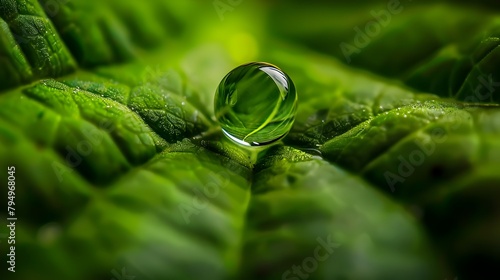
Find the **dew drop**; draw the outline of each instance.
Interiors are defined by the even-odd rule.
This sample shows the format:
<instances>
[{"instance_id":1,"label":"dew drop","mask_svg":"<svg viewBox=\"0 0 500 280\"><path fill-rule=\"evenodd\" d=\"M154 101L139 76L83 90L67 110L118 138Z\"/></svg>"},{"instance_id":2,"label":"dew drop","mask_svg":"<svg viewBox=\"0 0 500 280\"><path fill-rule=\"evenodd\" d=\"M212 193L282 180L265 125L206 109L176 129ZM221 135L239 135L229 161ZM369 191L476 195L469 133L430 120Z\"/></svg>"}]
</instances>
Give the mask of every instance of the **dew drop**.
<instances>
[{"instance_id":1,"label":"dew drop","mask_svg":"<svg viewBox=\"0 0 500 280\"><path fill-rule=\"evenodd\" d=\"M277 67L268 63L254 62L239 66L227 74L220 83L215 94L214 106L215 116L221 126L223 133L231 140L239 144L247 146L261 146L269 144L282 138L288 133L294 122L297 104L297 96L295 87L290 77Z\"/></svg>"},{"instance_id":2,"label":"dew drop","mask_svg":"<svg viewBox=\"0 0 500 280\"><path fill-rule=\"evenodd\" d=\"M196 123L198 122L198 118L199 112L200 111L196 110L193 112L193 122Z\"/></svg>"}]
</instances>

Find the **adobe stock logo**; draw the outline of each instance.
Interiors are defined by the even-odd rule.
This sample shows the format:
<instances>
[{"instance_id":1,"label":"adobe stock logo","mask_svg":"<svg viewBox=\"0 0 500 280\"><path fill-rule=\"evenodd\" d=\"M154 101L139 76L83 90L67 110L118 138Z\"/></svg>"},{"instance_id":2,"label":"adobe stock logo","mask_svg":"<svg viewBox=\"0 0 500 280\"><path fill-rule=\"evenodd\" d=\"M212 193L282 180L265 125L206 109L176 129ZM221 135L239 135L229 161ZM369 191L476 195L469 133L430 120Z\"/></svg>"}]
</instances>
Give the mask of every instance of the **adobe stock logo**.
<instances>
[{"instance_id":1,"label":"adobe stock logo","mask_svg":"<svg viewBox=\"0 0 500 280\"><path fill-rule=\"evenodd\" d=\"M434 127L430 133L430 135L424 138L418 138L413 141L417 148L413 150L405 157L401 154L397 158L399 162L397 175L387 170L384 174L386 181L392 192L395 192L395 185L398 183L402 183L415 172L416 168L423 164L427 157L431 156L435 151L437 145L445 142L448 136L446 130L441 127Z\"/></svg>"},{"instance_id":2,"label":"adobe stock logo","mask_svg":"<svg viewBox=\"0 0 500 280\"><path fill-rule=\"evenodd\" d=\"M384 176L387 184L391 190L391 192L395 192L395 188L396 184L405 182L426 160L434 154L439 147L438 145L443 143L448 140L448 135L453 133L459 129L464 124L468 123L470 116L469 114L460 114L460 112L449 112L443 115L431 112L429 112L430 119L439 119L440 125L433 128L425 136L417 137L413 142L416 148L407 153L397 155L398 163L397 172L385 171ZM483 74L477 77L477 79L471 83L470 88L474 89L468 96L463 99L467 102L479 102L491 99L500 86L500 82L494 81L492 73L487 76Z\"/></svg>"},{"instance_id":3,"label":"adobe stock logo","mask_svg":"<svg viewBox=\"0 0 500 280\"><path fill-rule=\"evenodd\" d=\"M387 4L386 9L378 11L373 10L372 9L370 13L374 19L367 22L365 25L363 30L358 26L354 27L355 35L353 40L353 44L342 42L339 46L347 62L350 63L351 61L351 56L354 54L359 54L363 48L367 47L371 43L372 39L378 35L381 32L382 28L387 27L391 21L393 15L396 15L402 12L404 8L399 0L390 0Z\"/></svg>"},{"instance_id":4,"label":"adobe stock logo","mask_svg":"<svg viewBox=\"0 0 500 280\"><path fill-rule=\"evenodd\" d=\"M291 269L285 271L282 275L282 280L293 280L308 279L310 274L314 272L318 269L319 262L323 262L327 260L333 252L335 248L341 247L339 244L332 242L330 234L328 235L326 241L320 237L316 239L319 244L313 251L313 255L308 257L304 258L301 264L297 265L294 264Z\"/></svg>"},{"instance_id":5,"label":"adobe stock logo","mask_svg":"<svg viewBox=\"0 0 500 280\"><path fill-rule=\"evenodd\" d=\"M242 0L214 0L212 4L219 17L219 18L222 22L225 19L224 14L227 12L233 12L237 6L238 6L244 1Z\"/></svg>"},{"instance_id":6,"label":"adobe stock logo","mask_svg":"<svg viewBox=\"0 0 500 280\"><path fill-rule=\"evenodd\" d=\"M114 277L110 279L112 280L133 280L137 277L136 276L130 275L127 273L127 269L124 267L122 267L121 271L117 271L116 269L111 270L111 272L113 275Z\"/></svg>"},{"instance_id":7,"label":"adobe stock logo","mask_svg":"<svg viewBox=\"0 0 500 280\"><path fill-rule=\"evenodd\" d=\"M230 174L226 171L222 171L211 175L211 180L207 182L203 187L203 189L194 187L191 189L194 195L189 203L182 202L178 204L178 209L184 220L187 225L191 222L191 216L200 214L202 210L206 209L211 203L211 201L216 199L227 186L230 181Z\"/></svg>"}]
</instances>

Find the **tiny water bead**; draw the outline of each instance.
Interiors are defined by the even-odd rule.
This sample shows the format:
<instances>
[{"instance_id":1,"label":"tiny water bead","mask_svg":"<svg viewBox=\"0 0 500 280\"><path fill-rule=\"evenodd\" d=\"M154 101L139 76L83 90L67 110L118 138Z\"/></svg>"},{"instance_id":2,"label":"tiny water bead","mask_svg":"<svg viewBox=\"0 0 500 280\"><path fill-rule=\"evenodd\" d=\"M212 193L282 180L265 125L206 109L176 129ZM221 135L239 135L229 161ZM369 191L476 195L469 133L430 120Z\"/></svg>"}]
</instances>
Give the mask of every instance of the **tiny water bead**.
<instances>
[{"instance_id":1,"label":"tiny water bead","mask_svg":"<svg viewBox=\"0 0 500 280\"><path fill-rule=\"evenodd\" d=\"M223 78L218 87L215 95L214 108L216 118L220 124L223 132L228 138L239 144L247 146L263 146L274 142L284 137L290 130L294 122L297 104L297 96L294 84L288 75L272 64L260 62L254 62L239 66L231 71Z\"/></svg>"}]
</instances>

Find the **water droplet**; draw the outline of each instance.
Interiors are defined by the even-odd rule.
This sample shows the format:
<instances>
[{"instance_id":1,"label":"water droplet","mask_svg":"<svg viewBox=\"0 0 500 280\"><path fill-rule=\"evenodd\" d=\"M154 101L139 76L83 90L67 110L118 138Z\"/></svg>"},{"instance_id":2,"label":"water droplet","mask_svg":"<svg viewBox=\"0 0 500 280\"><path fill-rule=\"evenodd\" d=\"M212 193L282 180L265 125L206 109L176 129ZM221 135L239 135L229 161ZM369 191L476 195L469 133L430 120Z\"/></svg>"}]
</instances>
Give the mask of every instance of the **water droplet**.
<instances>
[{"instance_id":1,"label":"water droplet","mask_svg":"<svg viewBox=\"0 0 500 280\"><path fill-rule=\"evenodd\" d=\"M275 66L267 63L253 62L235 68L224 77L217 88L214 104L215 117L220 124L225 135L234 142L247 146L262 146L279 140L287 134L294 122L297 103L297 97L294 84L288 75Z\"/></svg>"},{"instance_id":2,"label":"water droplet","mask_svg":"<svg viewBox=\"0 0 500 280\"><path fill-rule=\"evenodd\" d=\"M196 110L193 112L193 122L196 123L198 122L198 118L199 112L200 111Z\"/></svg>"},{"instance_id":3,"label":"water droplet","mask_svg":"<svg viewBox=\"0 0 500 280\"><path fill-rule=\"evenodd\" d=\"M321 156L322 156L322 152L318 149L312 148L301 148L301 151L303 151L308 153L318 158L318 159L322 159ZM318 145L317 145L318 147L320 146Z\"/></svg>"},{"instance_id":4,"label":"water droplet","mask_svg":"<svg viewBox=\"0 0 500 280\"><path fill-rule=\"evenodd\" d=\"M182 103L181 101L181 105L184 106L185 104L184 100Z\"/></svg>"}]
</instances>

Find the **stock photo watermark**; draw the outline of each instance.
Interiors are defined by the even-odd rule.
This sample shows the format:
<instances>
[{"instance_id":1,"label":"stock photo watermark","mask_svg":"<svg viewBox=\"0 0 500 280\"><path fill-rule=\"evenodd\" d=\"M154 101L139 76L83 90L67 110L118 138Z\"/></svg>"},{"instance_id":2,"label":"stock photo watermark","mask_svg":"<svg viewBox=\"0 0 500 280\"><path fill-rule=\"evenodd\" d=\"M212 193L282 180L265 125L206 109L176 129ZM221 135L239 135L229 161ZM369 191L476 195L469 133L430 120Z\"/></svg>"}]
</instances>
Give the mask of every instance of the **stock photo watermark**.
<instances>
[{"instance_id":1,"label":"stock photo watermark","mask_svg":"<svg viewBox=\"0 0 500 280\"><path fill-rule=\"evenodd\" d=\"M186 224L190 224L192 215L197 215L209 205L210 201L214 199L221 194L221 191L226 188L229 181L229 173L226 171L220 171L212 177L211 181L204 185L202 190L195 187L191 189L193 192L193 196L190 203L179 203L178 208L181 215Z\"/></svg>"},{"instance_id":2,"label":"stock photo watermark","mask_svg":"<svg viewBox=\"0 0 500 280\"><path fill-rule=\"evenodd\" d=\"M39 1L41 6L48 18L53 18L59 13L63 6L67 5L67 4L73 0L49 0L41 4ZM13 36L17 43L24 44L30 41L24 37L30 37L37 36L42 34L43 29L35 28L25 28L21 29L26 33L24 34L18 34L11 30ZM3 4L4 5L8 5L7 3ZM4 3L1 0L0 3Z\"/></svg>"},{"instance_id":3,"label":"stock photo watermark","mask_svg":"<svg viewBox=\"0 0 500 280\"><path fill-rule=\"evenodd\" d=\"M224 15L228 12L233 12L237 6L238 6L245 0L213 0L212 4L220 20L222 21L226 18L225 17Z\"/></svg>"},{"instance_id":4,"label":"stock photo watermark","mask_svg":"<svg viewBox=\"0 0 500 280\"><path fill-rule=\"evenodd\" d=\"M326 240L320 237L319 236L316 240L319 245L314 249L311 255L303 259L301 263L297 265L295 264L289 269L285 271L282 275L282 280L291 280L308 279L311 274L315 272L318 268L320 263L326 261L333 253L336 248L340 247L340 244L336 243L332 241L331 235L328 235Z\"/></svg>"},{"instance_id":5,"label":"stock photo watermark","mask_svg":"<svg viewBox=\"0 0 500 280\"><path fill-rule=\"evenodd\" d=\"M8 229L7 241L8 245L7 252L8 250L7 257L8 271L15 272L16 266L16 225L17 219L16 204L15 200L16 196L16 170L15 166L8 166L6 171L7 183L7 212L8 216L6 219L6 226Z\"/></svg>"},{"instance_id":6,"label":"stock photo watermark","mask_svg":"<svg viewBox=\"0 0 500 280\"><path fill-rule=\"evenodd\" d=\"M478 82L477 86L474 89L474 94L468 96L463 100L466 102L477 102L484 101L491 98L498 87L500 87L500 82L495 82L493 79L493 75L491 74L487 76L482 75L477 78Z\"/></svg>"},{"instance_id":7,"label":"stock photo watermark","mask_svg":"<svg viewBox=\"0 0 500 280\"><path fill-rule=\"evenodd\" d=\"M404 10L404 6L400 0L390 0L384 9L378 11L374 10L370 10L370 14L373 18L373 20L368 21L363 28L357 26L353 28L355 32L353 43L341 42L339 46L347 62L351 63L351 56L355 54L359 54L363 48L367 47L372 41L372 39L380 34L381 30L389 25L394 15L398 15Z\"/></svg>"},{"instance_id":8,"label":"stock photo watermark","mask_svg":"<svg viewBox=\"0 0 500 280\"><path fill-rule=\"evenodd\" d=\"M73 0L47 0L49 1L45 1L42 5L43 8L48 17L54 17L58 14L61 9L61 6L63 6L67 4Z\"/></svg>"},{"instance_id":9,"label":"stock photo watermark","mask_svg":"<svg viewBox=\"0 0 500 280\"><path fill-rule=\"evenodd\" d=\"M96 128L81 128L80 131L83 136L81 140L74 145L66 145L64 148L65 154L63 163L56 161L52 161L52 168L61 183L64 179L64 175L73 172L75 168L81 165L85 158L91 155L98 146L103 144L106 138L116 131L117 125L110 119L103 119ZM178 73L172 70L163 71L158 67L155 68L147 66L140 76L141 85L146 85L152 82L163 84L173 84L180 79ZM121 124L127 125L131 123L136 123L139 118L135 113L125 114L120 120ZM130 130L138 134L147 133L152 132L141 126L129 126ZM155 123L160 121L160 114L153 114L148 119L148 123ZM136 138L137 144L144 145L139 138ZM81 90L77 88L72 93L77 93ZM163 98L167 98L166 94Z\"/></svg>"},{"instance_id":10,"label":"stock photo watermark","mask_svg":"<svg viewBox=\"0 0 500 280\"><path fill-rule=\"evenodd\" d=\"M27 25L23 28L17 31L11 28L10 31L13 37L17 44L22 45L28 45L33 44L32 38L37 36L41 36L47 32L43 24L39 24L35 26L37 28ZM73 0L49 0L43 3L39 2L42 8L49 19L54 17L59 13L63 6L67 5L67 4ZM44 68L45 64L47 60L43 58L42 64L36 66L40 69ZM0 5L5 5L8 9L11 3L0 1Z\"/></svg>"},{"instance_id":11,"label":"stock photo watermark","mask_svg":"<svg viewBox=\"0 0 500 280\"><path fill-rule=\"evenodd\" d=\"M124 267L121 268L120 272L115 269L111 270L111 272L113 275L114 277L110 279L112 280L133 280L137 277L136 276L128 274L126 268Z\"/></svg>"},{"instance_id":12,"label":"stock photo watermark","mask_svg":"<svg viewBox=\"0 0 500 280\"><path fill-rule=\"evenodd\" d=\"M65 152L64 163L57 161L52 161L52 167L59 181L62 182L64 174L74 171L74 169L81 165L84 160L94 152L95 148L104 143L106 137L113 137L110 135L117 130L117 124L113 123L113 121L109 119L102 120L97 128L81 128L80 131L83 135L82 139L73 145L66 145L64 148ZM120 119L120 123L126 125L137 122L138 117L134 114L125 114L123 118ZM151 132L151 131L141 127L134 126L129 129L133 132L139 134ZM161 116L155 115L149 119L149 122L154 122L159 121L160 117ZM146 145L140 141L139 138L136 138L137 144ZM134 132L133 129L137 129Z\"/></svg>"},{"instance_id":13,"label":"stock photo watermark","mask_svg":"<svg viewBox=\"0 0 500 280\"><path fill-rule=\"evenodd\" d=\"M397 158L399 163L398 166L397 173L387 171L383 174L387 184L391 190L391 192L395 192L395 187L397 183L402 183L406 181L406 179L413 175L417 168L423 164L427 158L434 154L439 145L445 142L448 138L449 133L456 130L460 127L463 116L456 114L447 114L441 117L441 120L448 124L448 130L443 127L434 127L431 131L424 139L416 139L413 141L417 148L406 154L400 154ZM495 82L491 74L487 76L481 74L477 79L477 83L472 94L463 99L467 102L477 102L484 101L491 98L492 96L500 86L500 82ZM437 115L435 118L439 118Z\"/></svg>"},{"instance_id":14,"label":"stock photo watermark","mask_svg":"<svg viewBox=\"0 0 500 280\"><path fill-rule=\"evenodd\" d=\"M66 154L64 164L57 161L52 161L52 167L60 183L64 180L63 175L69 172L73 172L73 169L79 166L83 161L87 157L93 153L95 147L102 144L106 136L115 130L115 127L112 122L108 120L102 121L97 130L91 129L80 129L85 139L81 139L76 145L66 145L65 148Z\"/></svg>"},{"instance_id":15,"label":"stock photo watermark","mask_svg":"<svg viewBox=\"0 0 500 280\"><path fill-rule=\"evenodd\" d=\"M417 167L423 164L426 158L433 154L436 148L437 144L443 143L447 140L447 135L445 129L440 127L437 127L432 130L430 137L423 139L418 139L414 140L414 142L418 148L410 152L407 156L399 155L397 159L398 159L399 163L398 168L398 174L395 174L387 170L384 174L387 183L391 190L391 192L395 192L395 186L398 182L402 183L409 177L414 173Z\"/></svg>"}]
</instances>

